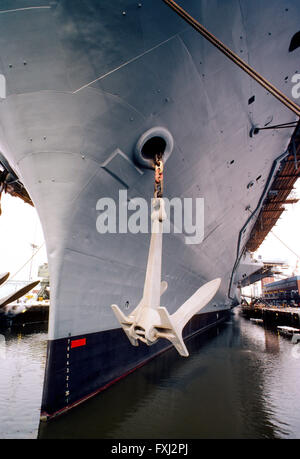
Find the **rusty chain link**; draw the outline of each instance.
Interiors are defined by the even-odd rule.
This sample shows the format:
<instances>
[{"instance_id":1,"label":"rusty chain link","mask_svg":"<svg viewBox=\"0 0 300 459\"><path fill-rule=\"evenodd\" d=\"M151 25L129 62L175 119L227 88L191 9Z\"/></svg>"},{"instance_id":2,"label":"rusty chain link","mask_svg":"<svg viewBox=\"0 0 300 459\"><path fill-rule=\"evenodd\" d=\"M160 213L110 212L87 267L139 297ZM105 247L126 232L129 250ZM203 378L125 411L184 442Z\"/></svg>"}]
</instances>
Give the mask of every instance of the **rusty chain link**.
<instances>
[{"instance_id":1,"label":"rusty chain link","mask_svg":"<svg viewBox=\"0 0 300 459\"><path fill-rule=\"evenodd\" d=\"M155 167L155 177L154 194L154 198L162 198L163 194L163 172L164 166L161 154L156 154L155 159L154 165Z\"/></svg>"}]
</instances>

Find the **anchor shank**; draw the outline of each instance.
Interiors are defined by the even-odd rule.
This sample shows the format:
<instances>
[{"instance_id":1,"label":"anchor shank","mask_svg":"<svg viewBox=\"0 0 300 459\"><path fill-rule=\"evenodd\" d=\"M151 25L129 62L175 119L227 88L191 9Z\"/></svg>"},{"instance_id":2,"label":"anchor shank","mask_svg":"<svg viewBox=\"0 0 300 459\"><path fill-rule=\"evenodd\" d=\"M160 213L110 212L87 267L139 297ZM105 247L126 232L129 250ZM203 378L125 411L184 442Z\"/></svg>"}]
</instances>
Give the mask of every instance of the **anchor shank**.
<instances>
[{"instance_id":1,"label":"anchor shank","mask_svg":"<svg viewBox=\"0 0 300 459\"><path fill-rule=\"evenodd\" d=\"M151 239L149 251L143 295L143 302L145 306L150 307L155 309L160 306L160 299L161 273L162 251L162 230L163 222L159 221L158 215L155 215L153 219Z\"/></svg>"}]
</instances>

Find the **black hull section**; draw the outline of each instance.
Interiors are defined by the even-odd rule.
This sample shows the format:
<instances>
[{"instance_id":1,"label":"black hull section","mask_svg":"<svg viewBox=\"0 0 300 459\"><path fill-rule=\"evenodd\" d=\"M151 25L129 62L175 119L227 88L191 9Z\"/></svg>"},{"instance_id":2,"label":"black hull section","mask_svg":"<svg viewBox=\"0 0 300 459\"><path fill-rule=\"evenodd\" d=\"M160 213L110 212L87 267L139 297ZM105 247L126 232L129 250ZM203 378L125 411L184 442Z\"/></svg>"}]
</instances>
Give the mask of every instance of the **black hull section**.
<instances>
[{"instance_id":1,"label":"black hull section","mask_svg":"<svg viewBox=\"0 0 300 459\"><path fill-rule=\"evenodd\" d=\"M166 340L161 340L149 347L142 343L137 347L132 346L121 328L91 334L48 341L46 372L41 413L41 420L47 420L63 413L108 387L161 353L173 346ZM198 332L204 331L226 320L230 313L229 309L210 313L206 313L194 316L184 329L184 337L187 338Z\"/></svg>"}]
</instances>

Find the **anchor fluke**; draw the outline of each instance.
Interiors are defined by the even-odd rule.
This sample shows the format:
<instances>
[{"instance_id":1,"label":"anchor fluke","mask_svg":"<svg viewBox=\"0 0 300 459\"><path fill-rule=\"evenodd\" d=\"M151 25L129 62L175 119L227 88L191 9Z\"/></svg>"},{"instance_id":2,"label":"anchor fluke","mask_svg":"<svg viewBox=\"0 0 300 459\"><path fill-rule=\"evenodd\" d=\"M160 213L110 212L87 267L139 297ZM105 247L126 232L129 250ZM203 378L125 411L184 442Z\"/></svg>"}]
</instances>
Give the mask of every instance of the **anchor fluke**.
<instances>
[{"instance_id":1,"label":"anchor fluke","mask_svg":"<svg viewBox=\"0 0 300 459\"><path fill-rule=\"evenodd\" d=\"M131 336L130 329L133 323L130 319L125 316L118 306L113 304L111 307L122 327L128 338L133 346L138 346L138 342L137 339L136 339Z\"/></svg>"},{"instance_id":2,"label":"anchor fluke","mask_svg":"<svg viewBox=\"0 0 300 459\"><path fill-rule=\"evenodd\" d=\"M177 327L183 329L187 322L198 312L203 308L212 300L219 288L222 280L218 278L205 284L201 287L172 315L172 319Z\"/></svg>"},{"instance_id":3,"label":"anchor fluke","mask_svg":"<svg viewBox=\"0 0 300 459\"><path fill-rule=\"evenodd\" d=\"M154 344L158 339L163 338L170 341L181 355L185 357L190 356L183 340L182 333L183 329L190 319L204 307L215 295L222 280L218 278L205 284L200 288L174 313L171 316L165 307L152 308L143 303L143 299L135 310L126 317L116 304L111 306L116 316L132 345L138 346L139 340L149 345Z\"/></svg>"}]
</instances>

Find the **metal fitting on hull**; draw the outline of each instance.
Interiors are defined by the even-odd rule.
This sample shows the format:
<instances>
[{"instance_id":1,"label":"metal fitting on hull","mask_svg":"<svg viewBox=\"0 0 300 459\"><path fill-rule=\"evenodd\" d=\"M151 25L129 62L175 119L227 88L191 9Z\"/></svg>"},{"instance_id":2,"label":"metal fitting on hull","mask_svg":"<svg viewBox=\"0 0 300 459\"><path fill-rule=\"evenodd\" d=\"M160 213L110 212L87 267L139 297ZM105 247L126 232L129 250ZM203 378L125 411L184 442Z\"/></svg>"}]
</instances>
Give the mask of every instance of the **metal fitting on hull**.
<instances>
[{"instance_id":1,"label":"metal fitting on hull","mask_svg":"<svg viewBox=\"0 0 300 459\"><path fill-rule=\"evenodd\" d=\"M154 167L154 160L156 154L161 154L165 163L172 153L174 146L174 142L173 138L171 134L166 128L158 126L159 127L154 127L146 131L139 139L136 145L135 150L135 158L137 162L141 167L153 169Z\"/></svg>"}]
</instances>

